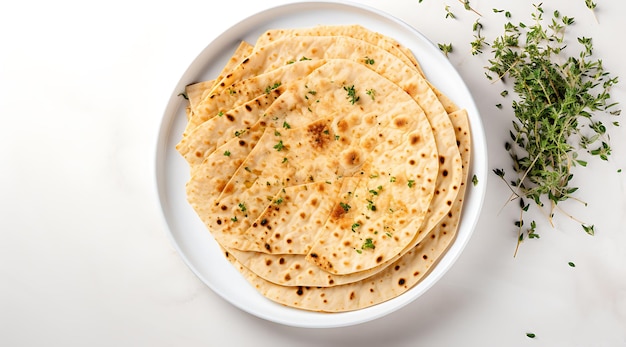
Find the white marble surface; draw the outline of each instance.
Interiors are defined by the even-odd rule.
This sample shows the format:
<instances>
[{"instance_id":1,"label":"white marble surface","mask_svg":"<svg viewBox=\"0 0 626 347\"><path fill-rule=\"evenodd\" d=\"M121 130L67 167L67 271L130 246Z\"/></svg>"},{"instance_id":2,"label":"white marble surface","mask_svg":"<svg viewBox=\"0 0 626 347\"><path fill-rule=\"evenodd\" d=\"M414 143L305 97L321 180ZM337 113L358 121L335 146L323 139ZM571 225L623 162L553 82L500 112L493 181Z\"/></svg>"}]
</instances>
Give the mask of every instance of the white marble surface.
<instances>
[{"instance_id":1,"label":"white marble surface","mask_svg":"<svg viewBox=\"0 0 626 347\"><path fill-rule=\"evenodd\" d=\"M574 180L587 207L571 202L563 206L575 216L595 224L596 237L587 236L576 222L557 216L555 229L541 222L541 239L525 242L516 258L512 258L516 237L513 224L518 212L514 206L502 207L508 195L506 187L493 175L489 178L485 203L476 231L457 263L432 289L412 303L387 317L352 327L321 330L286 327L255 318L221 299L192 274L170 243L155 192L154 165L156 138L166 103L181 75L200 51L226 28L254 13L286 1L282 0L226 2L221 8L208 1L151 2L143 1L112 1L95 4L66 0L55 2L11 2L0 5L0 232L0 346L317 346L332 345L389 346L626 346L626 171L626 139L624 127L610 129L613 154L608 162L592 161L588 168L576 171ZM489 168L509 167L509 158L503 148L511 118L493 106L500 101L498 85L490 85L483 75L484 59L468 55L472 24L477 17L455 0L393 1L362 0L364 4L389 12L421 31L435 43L453 42L456 51L449 56L474 94L488 132ZM597 22L581 0L554 0L544 7L577 18L571 34L593 36L596 56L602 58L607 71L626 78L623 31L626 2L597 0ZM517 20L529 21L531 1L501 2L472 0L471 5L484 14L485 36L499 34L501 25L493 20L492 7L507 7ZM625 103L624 85L613 89L613 99ZM458 19L445 19L444 5L449 5ZM527 331L537 334L535 339L526 338Z\"/></svg>"}]
</instances>

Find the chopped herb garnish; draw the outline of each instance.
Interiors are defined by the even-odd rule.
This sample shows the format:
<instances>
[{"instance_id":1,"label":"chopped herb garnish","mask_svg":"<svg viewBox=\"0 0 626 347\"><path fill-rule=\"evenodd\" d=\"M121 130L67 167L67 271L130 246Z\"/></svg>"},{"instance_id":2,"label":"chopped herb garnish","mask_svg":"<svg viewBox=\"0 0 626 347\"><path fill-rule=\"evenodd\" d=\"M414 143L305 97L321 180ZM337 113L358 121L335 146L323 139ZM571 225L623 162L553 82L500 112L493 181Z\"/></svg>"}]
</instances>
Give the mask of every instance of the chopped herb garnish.
<instances>
[{"instance_id":1,"label":"chopped herb garnish","mask_svg":"<svg viewBox=\"0 0 626 347\"><path fill-rule=\"evenodd\" d=\"M244 205L246 204L242 202L238 204L239 207L242 212L245 212L247 209L246 205Z\"/></svg>"},{"instance_id":2,"label":"chopped herb garnish","mask_svg":"<svg viewBox=\"0 0 626 347\"><path fill-rule=\"evenodd\" d=\"M526 333L526 336L530 338L535 338L536 336L536 334L532 333Z\"/></svg>"},{"instance_id":3,"label":"chopped herb garnish","mask_svg":"<svg viewBox=\"0 0 626 347\"><path fill-rule=\"evenodd\" d=\"M582 224L582 227L584 231L588 234L592 236L595 234L594 225L588 225Z\"/></svg>"},{"instance_id":4,"label":"chopped herb garnish","mask_svg":"<svg viewBox=\"0 0 626 347\"><path fill-rule=\"evenodd\" d=\"M278 151L282 151L284 147L284 145L282 141L281 139L277 144L272 147Z\"/></svg>"},{"instance_id":5,"label":"chopped herb garnish","mask_svg":"<svg viewBox=\"0 0 626 347\"><path fill-rule=\"evenodd\" d=\"M364 60L365 63L369 65L371 65L375 64L375 60L370 58L366 56Z\"/></svg>"},{"instance_id":6,"label":"chopped herb garnish","mask_svg":"<svg viewBox=\"0 0 626 347\"><path fill-rule=\"evenodd\" d=\"M313 59L308 58L305 56L303 56L303 57L298 60L300 61L304 61L311 60Z\"/></svg>"},{"instance_id":7,"label":"chopped herb garnish","mask_svg":"<svg viewBox=\"0 0 626 347\"><path fill-rule=\"evenodd\" d=\"M472 178L472 182L474 186L477 186L478 184L478 179L476 175L474 174Z\"/></svg>"},{"instance_id":8,"label":"chopped herb garnish","mask_svg":"<svg viewBox=\"0 0 626 347\"><path fill-rule=\"evenodd\" d=\"M235 131L234 135L237 137L238 137L245 133L246 131L246 129L241 130Z\"/></svg>"},{"instance_id":9,"label":"chopped herb garnish","mask_svg":"<svg viewBox=\"0 0 626 347\"><path fill-rule=\"evenodd\" d=\"M340 138L340 136L339 135L335 135L335 140L339 140Z\"/></svg>"},{"instance_id":10,"label":"chopped herb garnish","mask_svg":"<svg viewBox=\"0 0 626 347\"><path fill-rule=\"evenodd\" d=\"M350 210L351 206L349 204L342 202L340 202L340 205L345 212L348 212Z\"/></svg>"},{"instance_id":11,"label":"chopped herb garnish","mask_svg":"<svg viewBox=\"0 0 626 347\"><path fill-rule=\"evenodd\" d=\"M227 150L224 152L224 156L230 156L231 154L231 152Z\"/></svg>"},{"instance_id":12,"label":"chopped herb garnish","mask_svg":"<svg viewBox=\"0 0 626 347\"><path fill-rule=\"evenodd\" d=\"M358 254L362 254L362 250L358 249L355 249Z\"/></svg>"},{"instance_id":13,"label":"chopped herb garnish","mask_svg":"<svg viewBox=\"0 0 626 347\"><path fill-rule=\"evenodd\" d=\"M575 263L571 262L568 262L568 265L571 267L575 267L576 266Z\"/></svg>"},{"instance_id":14,"label":"chopped herb garnish","mask_svg":"<svg viewBox=\"0 0 626 347\"><path fill-rule=\"evenodd\" d=\"M389 236L387 237L392 238L392 234L389 232L384 233L387 235L385 236Z\"/></svg>"},{"instance_id":15,"label":"chopped herb garnish","mask_svg":"<svg viewBox=\"0 0 626 347\"><path fill-rule=\"evenodd\" d=\"M222 117L224 114L224 112L223 111L219 111L217 115L218 117Z\"/></svg>"},{"instance_id":16,"label":"chopped herb garnish","mask_svg":"<svg viewBox=\"0 0 626 347\"><path fill-rule=\"evenodd\" d=\"M372 238L367 238L361 248L365 250L366 249L375 249L375 246L373 242Z\"/></svg>"},{"instance_id":17,"label":"chopped herb garnish","mask_svg":"<svg viewBox=\"0 0 626 347\"><path fill-rule=\"evenodd\" d=\"M285 120L282 125L282 127L286 129L290 129L291 127Z\"/></svg>"},{"instance_id":18,"label":"chopped herb garnish","mask_svg":"<svg viewBox=\"0 0 626 347\"><path fill-rule=\"evenodd\" d=\"M373 195L378 195L378 191L372 189L368 191L370 192L369 193Z\"/></svg>"},{"instance_id":19,"label":"chopped herb garnish","mask_svg":"<svg viewBox=\"0 0 626 347\"><path fill-rule=\"evenodd\" d=\"M396 182L396 178L397 177L393 176L391 178L390 176L390 181L391 183Z\"/></svg>"},{"instance_id":20,"label":"chopped herb garnish","mask_svg":"<svg viewBox=\"0 0 626 347\"><path fill-rule=\"evenodd\" d=\"M281 82L275 82L274 85L267 86L265 90L265 93L268 94L273 90L281 86Z\"/></svg>"},{"instance_id":21,"label":"chopped herb garnish","mask_svg":"<svg viewBox=\"0 0 626 347\"><path fill-rule=\"evenodd\" d=\"M273 202L277 205L278 205L282 204L284 200L283 199L282 197L277 199Z\"/></svg>"},{"instance_id":22,"label":"chopped herb garnish","mask_svg":"<svg viewBox=\"0 0 626 347\"><path fill-rule=\"evenodd\" d=\"M281 133L276 130L274 130L274 135L277 136L281 136Z\"/></svg>"},{"instance_id":23,"label":"chopped herb garnish","mask_svg":"<svg viewBox=\"0 0 626 347\"><path fill-rule=\"evenodd\" d=\"M359 102L360 97L356 95L356 93L355 86L353 85L349 87L345 86L343 88L347 93L347 97L345 98L349 99L349 100L351 104L355 104L358 100Z\"/></svg>"},{"instance_id":24,"label":"chopped herb garnish","mask_svg":"<svg viewBox=\"0 0 626 347\"><path fill-rule=\"evenodd\" d=\"M355 229L361 226L360 225L359 223L353 223L351 227L352 232L355 232Z\"/></svg>"},{"instance_id":25,"label":"chopped herb garnish","mask_svg":"<svg viewBox=\"0 0 626 347\"><path fill-rule=\"evenodd\" d=\"M284 157L282 161L282 163L284 163L288 162L288 158L286 157Z\"/></svg>"},{"instance_id":26,"label":"chopped herb garnish","mask_svg":"<svg viewBox=\"0 0 626 347\"><path fill-rule=\"evenodd\" d=\"M367 209L372 211L376 211L376 209L377 209L372 200L366 199L367 203L368 201Z\"/></svg>"},{"instance_id":27,"label":"chopped herb garnish","mask_svg":"<svg viewBox=\"0 0 626 347\"><path fill-rule=\"evenodd\" d=\"M367 91L366 89L366 94L370 96L372 100L375 100L376 91L373 89L368 89Z\"/></svg>"},{"instance_id":28,"label":"chopped herb garnish","mask_svg":"<svg viewBox=\"0 0 626 347\"><path fill-rule=\"evenodd\" d=\"M237 222L238 220L236 216L235 216L231 218L232 223L233 222Z\"/></svg>"},{"instance_id":29,"label":"chopped herb garnish","mask_svg":"<svg viewBox=\"0 0 626 347\"><path fill-rule=\"evenodd\" d=\"M415 180L408 180L408 183L407 184L409 188L412 188L414 186L415 182Z\"/></svg>"}]
</instances>

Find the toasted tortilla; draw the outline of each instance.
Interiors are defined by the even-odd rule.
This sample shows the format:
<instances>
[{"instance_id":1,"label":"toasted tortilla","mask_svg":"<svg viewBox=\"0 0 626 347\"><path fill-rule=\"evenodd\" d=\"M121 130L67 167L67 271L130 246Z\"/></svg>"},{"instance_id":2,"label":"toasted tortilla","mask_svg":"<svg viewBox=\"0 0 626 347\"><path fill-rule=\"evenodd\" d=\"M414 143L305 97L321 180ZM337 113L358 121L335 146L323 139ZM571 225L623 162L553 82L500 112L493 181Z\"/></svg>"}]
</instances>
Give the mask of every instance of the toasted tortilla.
<instances>
[{"instance_id":1,"label":"toasted tortilla","mask_svg":"<svg viewBox=\"0 0 626 347\"><path fill-rule=\"evenodd\" d=\"M187 127L177 149L189 163L191 178L186 187L189 201L230 260L259 291L271 299L293 307L326 312L353 310L379 303L401 294L420 280L453 240L462 205L469 161L470 136L465 112L426 79L414 55L397 41L357 25L267 31L253 46L243 41L215 80L191 84L186 91L189 101ZM355 304L354 289L385 293L360 296ZM413 271L411 279L394 277L394 273L408 275L407 268ZM390 287L394 280L402 288Z\"/></svg>"},{"instance_id":2,"label":"toasted tortilla","mask_svg":"<svg viewBox=\"0 0 626 347\"><path fill-rule=\"evenodd\" d=\"M242 273L255 289L273 301L292 307L319 312L340 312L356 310L381 303L394 298L409 290L425 277L453 242L459 225L467 182L471 156L471 138L466 110L460 110L451 114L459 143L458 147L463 159L463 180L459 190L459 195L455 200L450 211L425 240L416 246L382 271L370 277L348 284L324 287L302 285L298 286L281 285L265 280L257 274L266 271L279 271L286 277L292 277L289 270L295 266L285 261L276 263L265 263L266 270L261 263L250 267L255 271L243 265L225 249L225 257Z\"/></svg>"},{"instance_id":3,"label":"toasted tortilla","mask_svg":"<svg viewBox=\"0 0 626 347\"><path fill-rule=\"evenodd\" d=\"M204 190L206 177L221 176L213 167L203 164L188 184L189 200L213 234L226 246L242 250L274 253L303 254L327 271L345 273L366 270L399 253L413 241L426 216L435 191L440 160L430 123L414 99L396 85L357 63L346 60L331 60L306 78L288 88L262 117L267 126L257 143L217 198L219 205L210 200L196 198L198 193ZM323 232L312 243L301 245L271 236L280 232L267 233L259 218L266 218L268 227L272 225L271 214L265 213L275 198L284 188L315 182L343 184L346 178L354 178L352 195L338 201L336 196L327 196L333 207L331 214L341 218L329 218L322 227ZM353 105L346 97L346 85L360 85L380 91L380 103L366 95ZM368 238L377 243L376 250L358 255L359 262L335 261L337 257L354 257L355 251ZM351 230L351 225L357 222L371 234L364 236ZM373 201L377 201L378 209L361 217ZM340 203L354 205L349 211L338 210ZM340 242L327 238L343 233ZM287 213L298 214L297 210L280 208ZM257 128L252 128L244 134L253 135ZM277 143L281 143L285 150L276 150ZM376 187L389 187L371 193ZM244 212L239 206L243 203L247 206ZM308 94L316 98L305 99ZM394 231L394 237L386 236ZM289 130L283 126L290 123Z\"/></svg>"}]
</instances>

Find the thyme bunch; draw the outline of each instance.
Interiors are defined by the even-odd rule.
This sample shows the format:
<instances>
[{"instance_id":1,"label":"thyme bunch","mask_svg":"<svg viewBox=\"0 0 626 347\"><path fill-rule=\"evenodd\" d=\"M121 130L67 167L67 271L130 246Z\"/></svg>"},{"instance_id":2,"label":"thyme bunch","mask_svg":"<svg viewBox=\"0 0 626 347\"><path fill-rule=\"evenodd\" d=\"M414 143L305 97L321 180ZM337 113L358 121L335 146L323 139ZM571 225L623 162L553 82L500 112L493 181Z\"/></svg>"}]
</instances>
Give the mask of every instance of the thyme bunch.
<instances>
[{"instance_id":1,"label":"thyme bunch","mask_svg":"<svg viewBox=\"0 0 626 347\"><path fill-rule=\"evenodd\" d=\"M582 48L578 56L564 53L566 28L574 23L574 19L555 11L548 21L544 20L544 10L539 3L532 14L532 25L506 23L504 29L504 34L494 40L491 46L493 55L489 62L487 77L512 83L513 90L518 98L512 102L515 117L510 132L510 141L504 144L511 158L515 178L507 183L504 169L494 169L495 173L506 182L512 192L512 199L520 198L520 220L515 223L519 230L518 245L524 239L523 214L530 207L524 199L533 201L540 207L549 202L549 219L551 223L558 204L573 197L578 188L571 185L573 166L586 166L587 162L578 158L580 150L585 150L592 156L607 160L611 152L606 126L594 116L598 112L606 112L617 117L621 110L615 110L617 103L610 102L610 88L619 81L605 72L601 60L592 58L593 48L592 39L583 37L577 39ZM537 237L534 220L531 227L524 232L530 237ZM593 226L579 221L587 234L593 234Z\"/></svg>"}]
</instances>

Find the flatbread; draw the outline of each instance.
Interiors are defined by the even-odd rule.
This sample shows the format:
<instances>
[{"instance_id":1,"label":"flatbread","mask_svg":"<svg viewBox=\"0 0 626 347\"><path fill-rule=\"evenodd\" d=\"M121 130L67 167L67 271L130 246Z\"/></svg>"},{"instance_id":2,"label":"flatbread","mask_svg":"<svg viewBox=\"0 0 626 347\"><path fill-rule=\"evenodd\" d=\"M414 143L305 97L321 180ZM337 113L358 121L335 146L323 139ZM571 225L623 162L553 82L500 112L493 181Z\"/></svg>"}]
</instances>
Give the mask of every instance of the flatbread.
<instances>
[{"instance_id":1,"label":"flatbread","mask_svg":"<svg viewBox=\"0 0 626 347\"><path fill-rule=\"evenodd\" d=\"M399 296L411 288L428 274L438 260L454 240L462 212L463 199L466 188L471 155L471 138L466 110L461 110L451 114L459 144L459 149L463 159L463 180L459 190L459 196L455 200L451 210L426 239L382 271L375 275L354 283L328 287L298 286L279 285L265 280L243 265L228 252L224 251L227 259L242 273L255 289L270 299L281 304L307 310L323 312L340 312L356 310L381 303ZM289 272L285 261L266 265L284 273L288 278Z\"/></svg>"},{"instance_id":2,"label":"flatbread","mask_svg":"<svg viewBox=\"0 0 626 347\"><path fill-rule=\"evenodd\" d=\"M470 142L466 113L425 78L415 56L397 41L358 25L269 30L252 45L243 41L215 80L192 84L185 89L189 101L187 126L177 149L189 163L191 177L186 187L189 201L230 260L259 291L271 299L290 306L316 311L335 312L358 309L379 303L401 294L420 280L453 240L464 197ZM359 294L360 289L371 294Z\"/></svg>"},{"instance_id":3,"label":"flatbread","mask_svg":"<svg viewBox=\"0 0 626 347\"><path fill-rule=\"evenodd\" d=\"M234 137L235 132L250 128L288 85L306 76L326 62L322 60L304 61L286 65L272 71L234 83L228 86L213 86L212 96L193 107L196 122L201 122L196 126L177 144L176 148L189 164L193 173L199 164L220 145ZM191 119L188 124L192 123Z\"/></svg>"},{"instance_id":4,"label":"flatbread","mask_svg":"<svg viewBox=\"0 0 626 347\"><path fill-rule=\"evenodd\" d=\"M299 83L291 85L266 112L263 118L268 124L258 142L218 197L219 204L196 198L196 192L204 190L206 173L198 171L187 187L189 200L213 234L225 246L243 250L274 253L307 254L309 259L325 270L340 273L359 271L374 267L402 250L412 242L424 219L435 191L439 162L434 136L424 113L410 96L394 84L359 64L345 60L331 60ZM328 182L332 184L350 184L344 180L353 177L351 196L345 197L345 201L334 202L332 215L343 218L330 218L322 227L324 238L320 238L309 244L283 243L282 249L277 249L274 237L264 237L265 228L261 228L259 218L266 218L271 226L270 214L265 213L281 189L312 182ZM384 103L365 97L353 106L346 98L345 85L363 85L379 90ZM359 262L347 262L357 243L362 244L369 237L376 245L376 250L358 255ZM365 236L351 230L350 226L357 222L372 235ZM308 94L307 90L314 90L316 98L303 103L302 98ZM368 205L375 201L379 209L365 215ZM340 202L354 207L345 213L338 209ZM329 240L330 236L342 234L340 242ZM286 148L282 151L275 149L278 141ZM288 129L279 127L286 122L294 128ZM385 228L394 231L394 237L389 237ZM211 167L212 177L221 175ZM246 211L241 211L240 204L246 204ZM377 187L389 187L371 193ZM334 260L340 257L347 259L340 262ZM395 182L389 185L392 176Z\"/></svg>"},{"instance_id":5,"label":"flatbread","mask_svg":"<svg viewBox=\"0 0 626 347\"><path fill-rule=\"evenodd\" d=\"M321 25L310 28L276 29L266 31L261 35L255 43L255 47L261 47L267 45L272 42L286 37L309 36L343 36L364 41L370 44L377 46L394 55L404 62L407 65L413 67L423 76L424 75L415 57L408 49L392 38L370 30L360 25Z\"/></svg>"},{"instance_id":6,"label":"flatbread","mask_svg":"<svg viewBox=\"0 0 626 347\"><path fill-rule=\"evenodd\" d=\"M295 38L288 37L275 41L266 46L256 48L254 52L230 73L220 84L229 85L238 80L244 80L257 74L266 72L282 66L292 61L296 61L305 57L309 59L326 59L339 56L344 56L369 68L395 83L411 95L425 112L438 139L438 151L442 162L440 177L442 184L435 198L444 202L433 204L434 210L423 233L433 227L449 208L445 205L454 198L457 193L448 188L459 184L461 175L460 164L460 157L455 145L453 130L444 108L425 80L417 73L393 55L375 46L363 41L346 37L306 37ZM363 60L365 56L374 59L374 64L370 64Z\"/></svg>"}]
</instances>

